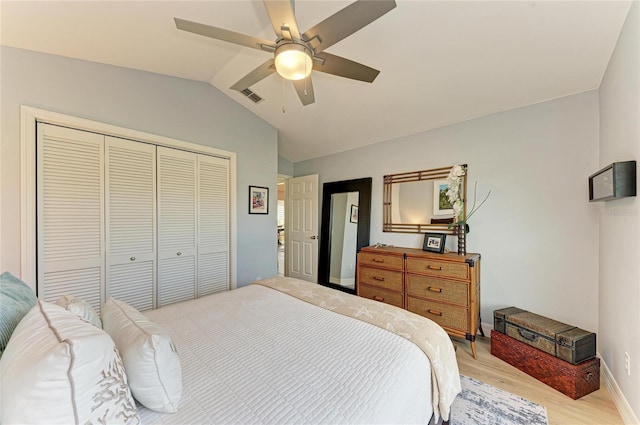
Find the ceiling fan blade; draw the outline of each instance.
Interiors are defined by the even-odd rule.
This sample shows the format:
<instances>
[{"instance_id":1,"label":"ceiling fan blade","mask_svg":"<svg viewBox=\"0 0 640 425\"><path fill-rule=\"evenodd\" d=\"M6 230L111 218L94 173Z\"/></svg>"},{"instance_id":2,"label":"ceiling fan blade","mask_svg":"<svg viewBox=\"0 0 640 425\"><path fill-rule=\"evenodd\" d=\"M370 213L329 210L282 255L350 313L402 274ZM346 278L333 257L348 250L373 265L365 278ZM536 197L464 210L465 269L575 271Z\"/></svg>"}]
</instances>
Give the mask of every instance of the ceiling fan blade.
<instances>
[{"instance_id":1,"label":"ceiling fan blade","mask_svg":"<svg viewBox=\"0 0 640 425\"><path fill-rule=\"evenodd\" d=\"M275 32L278 38L283 38L289 40L296 39L296 40L300 39L300 34L294 12L292 4L290 0L264 0L264 4Z\"/></svg>"},{"instance_id":2,"label":"ceiling fan blade","mask_svg":"<svg viewBox=\"0 0 640 425\"><path fill-rule=\"evenodd\" d=\"M302 39L306 41L310 41L316 53L320 52L331 46L359 30L377 19L397 6L394 0L358 0L334 14L308 30L302 35ZM312 40L317 37L316 41Z\"/></svg>"},{"instance_id":3,"label":"ceiling fan blade","mask_svg":"<svg viewBox=\"0 0 640 425\"><path fill-rule=\"evenodd\" d=\"M350 60L342 57L323 52L315 56L324 59L324 64L314 61L313 69L322 72L343 77L370 83L373 82L380 72L380 71L362 64Z\"/></svg>"},{"instance_id":4,"label":"ceiling fan blade","mask_svg":"<svg viewBox=\"0 0 640 425\"><path fill-rule=\"evenodd\" d=\"M250 87L275 72L274 59L270 59L256 68L241 79L232 86L230 88L238 91L242 91Z\"/></svg>"},{"instance_id":5,"label":"ceiling fan blade","mask_svg":"<svg viewBox=\"0 0 640 425\"><path fill-rule=\"evenodd\" d=\"M315 98L311 76L309 76L305 79L292 81L293 84L303 106L306 106L315 102Z\"/></svg>"},{"instance_id":6,"label":"ceiling fan blade","mask_svg":"<svg viewBox=\"0 0 640 425\"><path fill-rule=\"evenodd\" d=\"M224 41L236 44L261 50L265 50L263 46L271 47L270 51L275 48L275 44L271 41L232 31L203 24L185 20L178 18L174 18L176 27L181 30L205 36Z\"/></svg>"}]
</instances>

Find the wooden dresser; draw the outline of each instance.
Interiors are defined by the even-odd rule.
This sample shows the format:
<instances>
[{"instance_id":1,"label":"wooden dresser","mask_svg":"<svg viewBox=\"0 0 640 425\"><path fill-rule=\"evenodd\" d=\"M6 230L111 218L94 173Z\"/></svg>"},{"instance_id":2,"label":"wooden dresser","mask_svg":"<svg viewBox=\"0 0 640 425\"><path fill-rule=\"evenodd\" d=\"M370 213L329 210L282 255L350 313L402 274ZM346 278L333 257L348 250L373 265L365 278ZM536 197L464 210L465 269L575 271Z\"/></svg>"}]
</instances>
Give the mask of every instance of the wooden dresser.
<instances>
[{"instance_id":1,"label":"wooden dresser","mask_svg":"<svg viewBox=\"0 0 640 425\"><path fill-rule=\"evenodd\" d=\"M475 338L480 326L480 254L469 254L462 256L455 254L439 254L411 248L393 247L371 247L362 248L357 259L357 295L400 307L433 320L441 326L449 335L469 339L474 359L476 357Z\"/></svg>"}]
</instances>

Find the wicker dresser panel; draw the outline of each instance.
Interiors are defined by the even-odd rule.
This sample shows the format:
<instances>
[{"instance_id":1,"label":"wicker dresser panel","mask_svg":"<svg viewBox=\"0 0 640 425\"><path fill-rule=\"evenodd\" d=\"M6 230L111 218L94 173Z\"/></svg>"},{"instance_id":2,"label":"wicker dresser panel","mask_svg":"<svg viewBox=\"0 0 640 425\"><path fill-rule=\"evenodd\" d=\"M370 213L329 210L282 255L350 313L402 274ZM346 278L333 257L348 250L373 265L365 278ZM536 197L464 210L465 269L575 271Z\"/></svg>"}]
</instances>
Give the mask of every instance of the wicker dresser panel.
<instances>
[{"instance_id":1,"label":"wicker dresser panel","mask_svg":"<svg viewBox=\"0 0 640 425\"><path fill-rule=\"evenodd\" d=\"M468 306L469 299L468 292L469 287L468 283L421 275L407 274L407 296L414 296L458 304L464 306Z\"/></svg>"},{"instance_id":2,"label":"wicker dresser panel","mask_svg":"<svg viewBox=\"0 0 640 425\"><path fill-rule=\"evenodd\" d=\"M468 310L464 307L447 305L446 307L442 304L428 300L409 297L408 300L407 310L428 318L436 322L441 326L456 329L462 331L466 331L468 327Z\"/></svg>"},{"instance_id":3,"label":"wicker dresser panel","mask_svg":"<svg viewBox=\"0 0 640 425\"><path fill-rule=\"evenodd\" d=\"M371 285L402 293L403 289L403 271L393 271L369 267L361 267L360 272L360 283Z\"/></svg>"},{"instance_id":4,"label":"wicker dresser panel","mask_svg":"<svg viewBox=\"0 0 640 425\"><path fill-rule=\"evenodd\" d=\"M414 248L384 246L361 248L357 258L357 278L356 289L359 296L385 302L408 310L433 320L445 329L450 335L467 339L470 343L473 357L476 358L475 340L478 330L482 331L480 324L480 254L473 253L463 256L452 253L438 254Z\"/></svg>"},{"instance_id":5,"label":"wicker dresser panel","mask_svg":"<svg viewBox=\"0 0 640 425\"><path fill-rule=\"evenodd\" d=\"M375 253L371 253L361 252L358 257L358 261L360 261L361 265L370 265L378 267L390 268L402 271L404 267L404 260L402 256L396 256L386 255Z\"/></svg>"},{"instance_id":6,"label":"wicker dresser panel","mask_svg":"<svg viewBox=\"0 0 640 425\"><path fill-rule=\"evenodd\" d=\"M438 276L450 277L464 279L469 279L469 266L465 263L455 263L425 258L417 258L407 257L407 272L425 273Z\"/></svg>"},{"instance_id":7,"label":"wicker dresser panel","mask_svg":"<svg viewBox=\"0 0 640 425\"><path fill-rule=\"evenodd\" d=\"M359 289L359 296L366 298L372 299L396 306L396 307L403 308L403 294L401 293L389 291L378 287L370 286L366 285L362 285Z\"/></svg>"}]
</instances>

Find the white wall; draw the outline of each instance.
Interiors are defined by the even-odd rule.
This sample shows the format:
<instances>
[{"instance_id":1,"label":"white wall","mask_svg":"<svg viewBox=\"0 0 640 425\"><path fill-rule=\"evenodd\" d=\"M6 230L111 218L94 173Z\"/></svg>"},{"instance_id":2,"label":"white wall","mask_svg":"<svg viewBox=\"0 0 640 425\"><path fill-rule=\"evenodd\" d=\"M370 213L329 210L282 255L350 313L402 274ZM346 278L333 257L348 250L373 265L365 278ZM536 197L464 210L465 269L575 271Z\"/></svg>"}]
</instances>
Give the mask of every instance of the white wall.
<instances>
[{"instance_id":1,"label":"white wall","mask_svg":"<svg viewBox=\"0 0 640 425\"><path fill-rule=\"evenodd\" d=\"M599 277L600 281L599 296L600 322L599 351L635 414L636 418L630 420L637 422L640 415L640 198L634 197L599 203ZM600 133L599 166L603 167L615 161L628 160L640 160L640 4L634 1L600 87ZM624 352L630 353L632 375L628 376L624 368Z\"/></svg>"},{"instance_id":2,"label":"white wall","mask_svg":"<svg viewBox=\"0 0 640 425\"><path fill-rule=\"evenodd\" d=\"M276 220L278 159L277 154L277 130L210 85L156 74L28 51L2 46L1 50L0 99L2 109L0 138L0 206L0 271L9 270L19 277L20 267L20 106L25 105L230 151L237 152L237 218L238 286L252 282L258 276L266 277L276 275ZM249 185L268 186L271 190L269 215L248 215L248 189Z\"/></svg>"},{"instance_id":3,"label":"white wall","mask_svg":"<svg viewBox=\"0 0 640 425\"><path fill-rule=\"evenodd\" d=\"M490 200L469 220L471 230L468 236L468 251L482 253L481 297L483 322L492 323L494 309L513 305L593 331L598 331L598 257L597 206L588 203L588 176L598 169L598 93L592 91L457 124L334 155L296 163L295 176L319 173L320 183L373 176L371 231L371 243L380 242L400 246L422 248L423 236L382 232L382 175L467 163L469 167L469 188L477 179L481 195L492 189ZM452 248L456 237L450 237L447 244Z\"/></svg>"}]
</instances>

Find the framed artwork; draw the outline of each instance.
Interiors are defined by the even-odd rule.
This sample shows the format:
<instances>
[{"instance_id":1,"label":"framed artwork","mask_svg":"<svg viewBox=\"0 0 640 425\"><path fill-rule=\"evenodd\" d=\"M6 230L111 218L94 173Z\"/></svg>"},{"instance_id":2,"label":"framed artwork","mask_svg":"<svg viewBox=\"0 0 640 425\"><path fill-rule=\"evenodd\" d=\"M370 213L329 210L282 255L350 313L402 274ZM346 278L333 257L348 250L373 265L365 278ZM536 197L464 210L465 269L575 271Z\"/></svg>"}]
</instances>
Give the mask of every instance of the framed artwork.
<instances>
[{"instance_id":1,"label":"framed artwork","mask_svg":"<svg viewBox=\"0 0 640 425\"><path fill-rule=\"evenodd\" d=\"M447 180L443 179L433 181L434 186L433 190L434 196L433 204L434 208L434 215L444 215L453 214L453 207L446 194L448 189L448 185Z\"/></svg>"},{"instance_id":2,"label":"framed artwork","mask_svg":"<svg viewBox=\"0 0 640 425\"><path fill-rule=\"evenodd\" d=\"M266 187L253 186L249 186L249 214L268 214L269 194L269 189Z\"/></svg>"},{"instance_id":3,"label":"framed artwork","mask_svg":"<svg viewBox=\"0 0 640 425\"><path fill-rule=\"evenodd\" d=\"M439 253L443 253L444 251L446 236L446 234L434 233L425 233L425 236L423 246L423 250L433 252Z\"/></svg>"},{"instance_id":4,"label":"framed artwork","mask_svg":"<svg viewBox=\"0 0 640 425\"><path fill-rule=\"evenodd\" d=\"M350 222L353 223L358 223L358 207L359 206L351 204L350 218Z\"/></svg>"}]
</instances>

